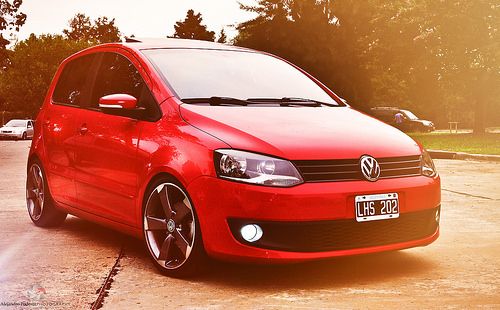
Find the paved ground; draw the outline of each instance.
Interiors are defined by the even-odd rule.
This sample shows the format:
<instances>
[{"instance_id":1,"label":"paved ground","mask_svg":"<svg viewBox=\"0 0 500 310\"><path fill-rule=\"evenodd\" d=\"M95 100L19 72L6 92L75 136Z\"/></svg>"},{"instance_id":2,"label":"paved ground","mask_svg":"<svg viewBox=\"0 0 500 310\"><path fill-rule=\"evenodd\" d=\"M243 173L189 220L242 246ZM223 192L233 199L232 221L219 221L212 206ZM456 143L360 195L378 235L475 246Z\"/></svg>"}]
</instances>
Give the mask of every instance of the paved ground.
<instances>
[{"instance_id":1,"label":"paved ground","mask_svg":"<svg viewBox=\"0 0 500 310\"><path fill-rule=\"evenodd\" d=\"M428 247L388 253L336 259L305 264L282 266L259 266L237 265L213 262L209 273L197 279L185 280L170 279L159 275L149 262L140 242L103 227L72 217L59 229L41 229L32 225L24 208L24 171L29 142L0 141L0 309L2 303L18 303L13 308L21 308L20 303L37 304L44 308L75 309L88 308L97 297L96 293L114 265L122 248L124 253L110 290L104 301L104 309L154 308L158 309L195 308L256 308L260 309L289 308L432 308L437 307L462 308L483 307L500 309L500 163L441 160L436 161L443 180L442 230L440 239Z\"/></svg>"}]
</instances>

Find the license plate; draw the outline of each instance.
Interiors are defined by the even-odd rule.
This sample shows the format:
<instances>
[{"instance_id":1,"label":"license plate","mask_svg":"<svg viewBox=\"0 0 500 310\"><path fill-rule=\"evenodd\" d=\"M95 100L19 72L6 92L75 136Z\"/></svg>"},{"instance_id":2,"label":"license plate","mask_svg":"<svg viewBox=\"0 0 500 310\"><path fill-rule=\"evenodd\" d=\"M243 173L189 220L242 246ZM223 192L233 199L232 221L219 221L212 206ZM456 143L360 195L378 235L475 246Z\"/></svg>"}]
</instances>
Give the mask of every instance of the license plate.
<instances>
[{"instance_id":1,"label":"license plate","mask_svg":"<svg viewBox=\"0 0 500 310\"><path fill-rule=\"evenodd\" d=\"M399 201L397 193L389 193L385 194L365 195L355 196L355 203L356 221L359 222L388 219L399 218Z\"/></svg>"}]
</instances>

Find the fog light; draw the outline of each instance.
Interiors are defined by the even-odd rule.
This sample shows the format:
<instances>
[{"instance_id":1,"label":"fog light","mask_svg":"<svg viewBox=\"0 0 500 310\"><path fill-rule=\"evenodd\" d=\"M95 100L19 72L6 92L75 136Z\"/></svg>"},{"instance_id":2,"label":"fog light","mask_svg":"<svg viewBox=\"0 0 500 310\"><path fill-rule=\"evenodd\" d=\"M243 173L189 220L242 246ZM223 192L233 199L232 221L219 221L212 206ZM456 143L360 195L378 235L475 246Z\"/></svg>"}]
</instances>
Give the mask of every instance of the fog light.
<instances>
[{"instance_id":1,"label":"fog light","mask_svg":"<svg viewBox=\"0 0 500 310\"><path fill-rule=\"evenodd\" d=\"M253 242L257 241L262 237L263 233L261 227L255 224L249 224L244 226L243 226L240 231L242 238L248 242Z\"/></svg>"}]
</instances>

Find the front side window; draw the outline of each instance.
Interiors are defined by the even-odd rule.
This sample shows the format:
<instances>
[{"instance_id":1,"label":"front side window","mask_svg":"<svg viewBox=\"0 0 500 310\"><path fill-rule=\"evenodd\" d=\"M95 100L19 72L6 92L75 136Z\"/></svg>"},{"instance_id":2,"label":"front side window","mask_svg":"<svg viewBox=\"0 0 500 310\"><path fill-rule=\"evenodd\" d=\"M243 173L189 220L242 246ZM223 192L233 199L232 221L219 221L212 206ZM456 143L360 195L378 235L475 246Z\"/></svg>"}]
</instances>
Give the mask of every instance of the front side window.
<instances>
[{"instance_id":1,"label":"front side window","mask_svg":"<svg viewBox=\"0 0 500 310\"><path fill-rule=\"evenodd\" d=\"M338 104L334 99L312 80L294 67L283 61L271 56L259 53L239 51L191 49L155 49L142 51L158 69L176 93L180 99L220 97L230 97L239 99L258 98L306 98L336 105Z\"/></svg>"},{"instance_id":2,"label":"front side window","mask_svg":"<svg viewBox=\"0 0 500 310\"><path fill-rule=\"evenodd\" d=\"M86 83L95 55L91 53L91 55L82 56L75 59L66 64L59 78L53 94L53 102L57 104L62 104L75 106L79 106L83 105L83 98L88 94L85 94Z\"/></svg>"},{"instance_id":3,"label":"front side window","mask_svg":"<svg viewBox=\"0 0 500 310\"><path fill-rule=\"evenodd\" d=\"M114 94L129 94L137 99L137 106L146 109L146 118L155 118L158 112L158 108L154 98L138 70L127 58L122 55L114 53L104 53L102 59L93 88L91 102L91 108L98 108L99 104L99 99L104 96Z\"/></svg>"}]
</instances>

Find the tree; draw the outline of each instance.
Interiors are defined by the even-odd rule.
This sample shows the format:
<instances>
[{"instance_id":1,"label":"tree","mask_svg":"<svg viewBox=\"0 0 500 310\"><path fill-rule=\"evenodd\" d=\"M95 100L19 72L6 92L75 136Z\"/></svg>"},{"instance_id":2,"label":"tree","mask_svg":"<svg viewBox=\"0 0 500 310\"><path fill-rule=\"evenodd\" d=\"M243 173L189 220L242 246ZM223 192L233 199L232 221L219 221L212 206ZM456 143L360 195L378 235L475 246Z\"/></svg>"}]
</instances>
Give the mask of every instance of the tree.
<instances>
[{"instance_id":1,"label":"tree","mask_svg":"<svg viewBox=\"0 0 500 310\"><path fill-rule=\"evenodd\" d=\"M278 55L298 65L314 75L324 83L333 89L340 95L359 108L365 107L370 97L370 84L365 67L361 60L362 55L357 45L357 37L343 36L340 30L339 21L334 11L336 1L326 0L258 0L254 6L248 6L242 5L241 8L258 14L256 18L242 23L237 26L239 33L235 39L236 45L262 50ZM354 3L355 8L360 6Z\"/></svg>"},{"instance_id":2,"label":"tree","mask_svg":"<svg viewBox=\"0 0 500 310\"><path fill-rule=\"evenodd\" d=\"M51 81L61 61L72 54L78 51L90 46L88 42L69 40L60 35L45 35L35 36L33 33L29 38L16 44L9 56L11 64L6 70L0 72L0 98L3 98L4 102L0 110L15 111L23 111L26 116L35 117L43 101Z\"/></svg>"},{"instance_id":3,"label":"tree","mask_svg":"<svg viewBox=\"0 0 500 310\"><path fill-rule=\"evenodd\" d=\"M77 13L73 18L69 20L69 29L63 29L63 33L68 39L76 41L82 40L83 41L90 41L91 37L92 28L92 24L89 17L82 13Z\"/></svg>"},{"instance_id":4,"label":"tree","mask_svg":"<svg viewBox=\"0 0 500 310\"><path fill-rule=\"evenodd\" d=\"M385 68L390 68L394 80L404 84L406 96L416 110L426 111L444 122L457 120L468 123L469 114L474 120L474 132L479 134L484 133L487 122L498 120L498 114L491 113L500 110L499 96L500 74L500 56L499 52L500 42L500 6L493 0L468 1L464 0L450 1L441 1L426 0L412 3L397 1L375 5L376 13L370 23L373 29L366 42L376 42L370 46L369 56L371 63L379 73ZM485 116L485 109L491 112Z\"/></svg>"},{"instance_id":5,"label":"tree","mask_svg":"<svg viewBox=\"0 0 500 310\"><path fill-rule=\"evenodd\" d=\"M120 39L120 34L119 30L115 25L115 19L109 19L106 17L100 17L91 22L90 17L89 17L82 13L77 13L69 22L69 29L64 29L63 32L66 37L71 40L89 42L87 43L98 44L113 42L118 42Z\"/></svg>"},{"instance_id":6,"label":"tree","mask_svg":"<svg viewBox=\"0 0 500 310\"><path fill-rule=\"evenodd\" d=\"M296 63L314 75L357 108L364 109L379 105L408 108L425 118L429 118L442 126L447 126L447 121L458 121L465 126L474 125L474 133L482 133L486 125L500 122L500 18L500 6L496 0L415 1L399 0L390 1L374 0L256 0L256 5L242 7L242 9L257 13L257 17L238 25L239 32L234 44L270 52Z\"/></svg>"},{"instance_id":7,"label":"tree","mask_svg":"<svg viewBox=\"0 0 500 310\"><path fill-rule=\"evenodd\" d=\"M0 64L2 67L6 64L8 53L6 48L10 43L10 38L13 32L18 32L21 26L25 24L26 18L26 14L19 11L22 4L22 0L16 0L12 1L4 0L0 0ZM4 37L4 32L7 32L7 38Z\"/></svg>"},{"instance_id":8,"label":"tree","mask_svg":"<svg viewBox=\"0 0 500 310\"><path fill-rule=\"evenodd\" d=\"M451 90L461 95L464 99L464 109L474 108L474 134L484 134L486 125L486 110L494 111L500 110L500 90L500 4L494 0L477 0L473 1L457 0L452 3L427 0L424 9L430 13L430 17L424 25L425 29L429 29L419 41L430 53L430 57L440 59L441 66L438 71L443 80L447 82L447 86L453 85Z\"/></svg>"},{"instance_id":9,"label":"tree","mask_svg":"<svg viewBox=\"0 0 500 310\"><path fill-rule=\"evenodd\" d=\"M227 41L227 36L225 32L225 30L223 27L220 32L219 37L217 40L218 43L226 43Z\"/></svg>"},{"instance_id":10,"label":"tree","mask_svg":"<svg viewBox=\"0 0 500 310\"><path fill-rule=\"evenodd\" d=\"M178 21L174 26L175 32L173 37L177 38L190 39L202 40L209 41L215 41L215 32L211 31L208 31L206 26L202 24L202 20L201 13L195 14L193 10L191 9L187 11L186 18L182 21Z\"/></svg>"}]
</instances>

